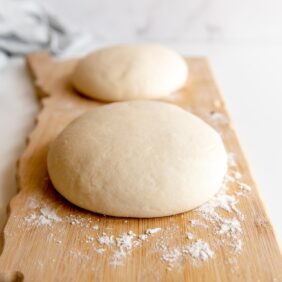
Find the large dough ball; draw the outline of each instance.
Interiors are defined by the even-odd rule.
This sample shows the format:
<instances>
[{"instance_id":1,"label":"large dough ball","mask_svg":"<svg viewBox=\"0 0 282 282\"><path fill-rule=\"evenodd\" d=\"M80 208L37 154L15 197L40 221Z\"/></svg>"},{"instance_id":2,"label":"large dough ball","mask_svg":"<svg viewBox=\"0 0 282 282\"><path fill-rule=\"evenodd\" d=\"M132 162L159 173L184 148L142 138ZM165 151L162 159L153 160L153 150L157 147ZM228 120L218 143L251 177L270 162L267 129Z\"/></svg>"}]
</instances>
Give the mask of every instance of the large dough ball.
<instances>
[{"instance_id":1,"label":"large dough ball","mask_svg":"<svg viewBox=\"0 0 282 282\"><path fill-rule=\"evenodd\" d=\"M157 217L175 214L190 210L204 203L219 190L226 170L226 153L220 136L207 124L195 116L174 105L162 102L144 101L114 103L100 107L79 117L66 127L51 145L48 155L48 170L52 181L56 189L69 201L83 208L96 212L113 216L132 217Z\"/></svg>"},{"instance_id":2,"label":"large dough ball","mask_svg":"<svg viewBox=\"0 0 282 282\"><path fill-rule=\"evenodd\" d=\"M79 62L72 76L72 82L75 88L83 94L91 98L107 101L116 101L140 99L149 99L156 98L168 95L182 87L186 83L188 72L187 65L183 58L175 52L162 46L150 44L135 44L131 45L120 45L101 49L87 56Z\"/></svg>"}]
</instances>

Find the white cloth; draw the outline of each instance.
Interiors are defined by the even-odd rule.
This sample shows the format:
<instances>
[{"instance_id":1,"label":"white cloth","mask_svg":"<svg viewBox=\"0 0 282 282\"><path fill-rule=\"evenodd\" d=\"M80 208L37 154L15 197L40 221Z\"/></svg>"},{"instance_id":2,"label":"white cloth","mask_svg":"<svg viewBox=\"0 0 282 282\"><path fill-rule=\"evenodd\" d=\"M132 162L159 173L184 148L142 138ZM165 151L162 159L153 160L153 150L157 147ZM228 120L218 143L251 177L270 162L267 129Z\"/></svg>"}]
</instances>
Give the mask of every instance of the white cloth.
<instances>
[{"instance_id":1,"label":"white cloth","mask_svg":"<svg viewBox=\"0 0 282 282\"><path fill-rule=\"evenodd\" d=\"M49 50L53 55L60 56L68 56L83 52L83 49L92 42L92 38L89 34L83 33L68 27L57 18L44 9L36 0L0 0L0 69L6 65L10 57L15 56L22 56L34 51L43 50Z\"/></svg>"}]
</instances>

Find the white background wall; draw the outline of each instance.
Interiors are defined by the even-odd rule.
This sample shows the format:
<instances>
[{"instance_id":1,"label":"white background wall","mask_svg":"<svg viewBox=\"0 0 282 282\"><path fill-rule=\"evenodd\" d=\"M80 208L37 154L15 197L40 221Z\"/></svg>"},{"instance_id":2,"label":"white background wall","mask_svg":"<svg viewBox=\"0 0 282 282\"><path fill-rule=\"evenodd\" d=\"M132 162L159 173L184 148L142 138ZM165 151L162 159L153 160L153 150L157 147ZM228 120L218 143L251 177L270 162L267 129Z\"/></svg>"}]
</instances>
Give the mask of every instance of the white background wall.
<instances>
[{"instance_id":1,"label":"white background wall","mask_svg":"<svg viewBox=\"0 0 282 282\"><path fill-rule=\"evenodd\" d=\"M98 41L109 41L116 40L120 41L131 40L149 40L147 39L181 42L202 42L206 43L217 42L259 42L263 43L268 42L282 42L282 5L280 0L228 0L144 0L140 1L132 0L121 0L117 1L109 0L83 0L70 2L69 0L41 0L46 6L58 12L61 11L63 17L78 26L92 33Z\"/></svg>"},{"instance_id":2,"label":"white background wall","mask_svg":"<svg viewBox=\"0 0 282 282\"><path fill-rule=\"evenodd\" d=\"M282 139L282 97L282 1L276 0L198 0L111 0L81 0L77 1L61 0L39 0L50 10L70 24L93 35L96 47L118 42L139 41L158 41L174 48L185 55L207 55L210 59L218 82L237 130L246 155L250 162L254 176L257 181L268 210L275 227L282 242L282 221L280 216L282 212L282 183L281 179ZM0 168L1 186L10 187L11 195L15 190L15 185L13 177L15 160L24 146L25 136L32 127L36 105L31 86L26 77L24 69L18 69L15 75L22 84L26 84L24 93L30 98L24 99L19 95L4 92L0 93L0 103L6 103L7 119L13 119L14 128L5 128L5 121L0 121L2 142L0 150L1 156L10 155L10 162L7 166ZM8 75L7 71L0 78L1 89L5 89L5 84L11 84L15 82L7 80ZM5 198L0 206L0 212L8 198Z\"/></svg>"}]
</instances>

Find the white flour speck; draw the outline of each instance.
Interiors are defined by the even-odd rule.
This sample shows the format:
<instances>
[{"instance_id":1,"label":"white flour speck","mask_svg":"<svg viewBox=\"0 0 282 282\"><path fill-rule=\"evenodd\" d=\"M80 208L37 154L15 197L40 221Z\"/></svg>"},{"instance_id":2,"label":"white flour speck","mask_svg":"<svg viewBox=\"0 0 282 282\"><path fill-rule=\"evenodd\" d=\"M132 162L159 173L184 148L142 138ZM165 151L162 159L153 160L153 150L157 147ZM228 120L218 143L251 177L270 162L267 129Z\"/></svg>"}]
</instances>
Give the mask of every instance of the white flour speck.
<instances>
[{"instance_id":1,"label":"white flour speck","mask_svg":"<svg viewBox=\"0 0 282 282\"><path fill-rule=\"evenodd\" d=\"M81 261L86 260L88 261L90 258L89 256L85 254L80 251L74 250L70 250L70 255L75 258Z\"/></svg>"},{"instance_id":2,"label":"white flour speck","mask_svg":"<svg viewBox=\"0 0 282 282\"><path fill-rule=\"evenodd\" d=\"M208 225L196 219L191 219L193 220L190 220L191 225L194 226L201 227L207 229L208 227Z\"/></svg>"},{"instance_id":3,"label":"white flour speck","mask_svg":"<svg viewBox=\"0 0 282 282\"><path fill-rule=\"evenodd\" d=\"M127 232L129 233L124 233L119 236L116 238L116 242L118 247L121 248L129 250L133 247L133 240L136 235L131 231Z\"/></svg>"},{"instance_id":4,"label":"white flour speck","mask_svg":"<svg viewBox=\"0 0 282 282\"><path fill-rule=\"evenodd\" d=\"M40 207L40 203L38 202L36 198L32 197L29 197L27 201L27 204L29 208L34 209Z\"/></svg>"},{"instance_id":5,"label":"white flour speck","mask_svg":"<svg viewBox=\"0 0 282 282\"><path fill-rule=\"evenodd\" d=\"M216 123L216 125L220 126L220 125L224 126L229 124L229 121L227 117L223 114L219 112L213 111L210 114L210 118L212 122Z\"/></svg>"},{"instance_id":6,"label":"white flour speck","mask_svg":"<svg viewBox=\"0 0 282 282\"><path fill-rule=\"evenodd\" d=\"M59 222L63 220L57 215L55 211L48 208L49 207L43 207L45 208L41 208L40 211L42 215L43 216L47 219L50 219L48 220Z\"/></svg>"},{"instance_id":7,"label":"white flour speck","mask_svg":"<svg viewBox=\"0 0 282 282\"><path fill-rule=\"evenodd\" d=\"M36 218L37 220L37 216L34 212L24 218L27 223L31 223L35 222Z\"/></svg>"},{"instance_id":8,"label":"white flour speck","mask_svg":"<svg viewBox=\"0 0 282 282\"><path fill-rule=\"evenodd\" d=\"M77 219L76 218L72 218L70 221L71 224L73 225L80 224L80 221Z\"/></svg>"},{"instance_id":9,"label":"white flour speck","mask_svg":"<svg viewBox=\"0 0 282 282\"><path fill-rule=\"evenodd\" d=\"M57 215L55 211L47 207L44 207L39 210L39 214L38 214L35 212L33 212L29 215L24 218L25 222L34 225L50 225L55 222L59 222L63 220Z\"/></svg>"},{"instance_id":10,"label":"white flour speck","mask_svg":"<svg viewBox=\"0 0 282 282\"><path fill-rule=\"evenodd\" d=\"M170 268L174 267L176 263L178 263L182 256L181 250L177 247L176 247L171 250L167 250L162 256L162 260L167 263Z\"/></svg>"},{"instance_id":11,"label":"white flour speck","mask_svg":"<svg viewBox=\"0 0 282 282\"><path fill-rule=\"evenodd\" d=\"M117 248L110 259L110 264L114 266L118 266L123 264L123 260L131 253L132 249L140 245L140 241L136 240L137 236L133 231L128 231L127 233L123 233L120 235L116 237L116 242Z\"/></svg>"},{"instance_id":12,"label":"white flour speck","mask_svg":"<svg viewBox=\"0 0 282 282\"><path fill-rule=\"evenodd\" d=\"M86 236L86 243L90 243L94 241L94 237L90 236Z\"/></svg>"},{"instance_id":13,"label":"white flour speck","mask_svg":"<svg viewBox=\"0 0 282 282\"><path fill-rule=\"evenodd\" d=\"M99 254L101 254L105 252L105 249L103 248L98 248L94 250Z\"/></svg>"},{"instance_id":14,"label":"white flour speck","mask_svg":"<svg viewBox=\"0 0 282 282\"><path fill-rule=\"evenodd\" d=\"M186 235L186 237L190 240L194 239L194 237L193 233L189 232L187 232Z\"/></svg>"},{"instance_id":15,"label":"white flour speck","mask_svg":"<svg viewBox=\"0 0 282 282\"><path fill-rule=\"evenodd\" d=\"M236 253L240 252L242 250L243 246L243 241L240 239L238 239L235 243L234 250Z\"/></svg>"},{"instance_id":16,"label":"white flour speck","mask_svg":"<svg viewBox=\"0 0 282 282\"><path fill-rule=\"evenodd\" d=\"M251 191L251 187L248 185L244 183L240 182L239 184L239 188L245 192L250 192Z\"/></svg>"},{"instance_id":17,"label":"white flour speck","mask_svg":"<svg viewBox=\"0 0 282 282\"><path fill-rule=\"evenodd\" d=\"M220 235L222 235L226 234L229 236L236 236L236 234L241 233L242 233L241 223L235 218L231 219L222 219L222 224L221 222L220 228L217 233Z\"/></svg>"},{"instance_id":18,"label":"white flour speck","mask_svg":"<svg viewBox=\"0 0 282 282\"><path fill-rule=\"evenodd\" d=\"M114 243L114 239L113 236L109 236L104 233L103 234L103 235L97 238L97 240L100 244L109 246L110 245Z\"/></svg>"},{"instance_id":19,"label":"white flour speck","mask_svg":"<svg viewBox=\"0 0 282 282\"><path fill-rule=\"evenodd\" d=\"M210 249L210 247L208 243L201 240L197 240L196 242L186 246L183 250L184 253L189 253L193 259L197 259L200 260L205 261L214 256L214 252Z\"/></svg>"},{"instance_id":20,"label":"white flour speck","mask_svg":"<svg viewBox=\"0 0 282 282\"><path fill-rule=\"evenodd\" d=\"M148 235L146 234L141 234L137 237L141 240L144 241L148 238Z\"/></svg>"},{"instance_id":21,"label":"white flour speck","mask_svg":"<svg viewBox=\"0 0 282 282\"><path fill-rule=\"evenodd\" d=\"M237 165L236 155L232 152L228 153L228 163L229 167L236 167Z\"/></svg>"},{"instance_id":22,"label":"white flour speck","mask_svg":"<svg viewBox=\"0 0 282 282\"><path fill-rule=\"evenodd\" d=\"M109 264L116 267L122 265L123 263L124 258L125 260L126 255L125 251L123 249L120 249L116 250L113 254L113 255L110 259L110 260Z\"/></svg>"},{"instance_id":23,"label":"white flour speck","mask_svg":"<svg viewBox=\"0 0 282 282\"><path fill-rule=\"evenodd\" d=\"M147 229L145 233L148 235L151 235L159 232L160 230L161 232L161 228L150 228L152 229Z\"/></svg>"}]
</instances>

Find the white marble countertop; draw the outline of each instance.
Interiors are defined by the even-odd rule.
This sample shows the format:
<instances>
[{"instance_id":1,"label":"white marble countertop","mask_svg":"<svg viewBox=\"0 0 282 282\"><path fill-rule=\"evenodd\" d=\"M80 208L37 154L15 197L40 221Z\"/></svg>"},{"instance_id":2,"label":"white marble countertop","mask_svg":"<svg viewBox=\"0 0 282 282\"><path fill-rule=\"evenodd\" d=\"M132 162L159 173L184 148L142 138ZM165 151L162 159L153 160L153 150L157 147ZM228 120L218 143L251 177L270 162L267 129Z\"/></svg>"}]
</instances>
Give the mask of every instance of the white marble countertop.
<instances>
[{"instance_id":1,"label":"white marble countertop","mask_svg":"<svg viewBox=\"0 0 282 282\"><path fill-rule=\"evenodd\" d=\"M214 11L214 6L206 8L211 12L204 11L206 20L204 25L197 21L193 23L193 12L185 18L179 7L178 12L180 16L178 24L171 21L170 29L165 32L154 19L154 15L148 15L145 24L142 20L143 10L132 16L141 7L130 7L125 11L117 10L102 11L110 2L105 0L99 7L98 1L82 0L67 12L64 8L65 1L58 1L53 0L47 2L51 8L59 10L70 21L76 21L94 34L97 42L93 49L114 42L154 40L172 47L184 55L194 56L200 55L209 56L215 76L226 103L252 171L259 188L263 200L279 239L282 243L282 183L281 179L282 139L282 113L281 109L282 97L281 71L282 67L282 32L278 29L273 29L274 23L277 19L275 12L262 27L259 34L252 33L253 17L243 35L239 32L242 27L242 22L237 26L231 21L227 21L226 30L223 22L229 18L219 16L219 22L215 21L217 13L222 13L220 9ZM0 230L5 221L5 211L7 203L16 190L15 175L15 162L23 150L26 137L33 127L36 114L39 109L29 77L21 59L14 59L4 71L0 72L0 221ZM126 12L135 25L135 34L127 25L126 20L118 22L115 18L115 11L118 15ZM89 8L94 2L93 9L100 9L104 14L95 13L96 17L94 21ZM271 12L263 7L256 14L257 18ZM194 30L182 37L181 33L185 33L184 26L189 30L192 22L194 26ZM77 12L79 10L85 15L80 22ZM190 5L198 13L197 9L206 9L197 5ZM270 0L277 5L272 10L281 9L277 1ZM245 20L245 28L248 18L244 14L240 20ZM115 25L115 31L111 31L111 26ZM177 0L179 5L185 1ZM148 6L149 1L143 1ZM179 34L172 35L177 30ZM116 30L121 33L118 37ZM165 34L170 34L166 39ZM108 22L104 22L105 17Z\"/></svg>"}]
</instances>

